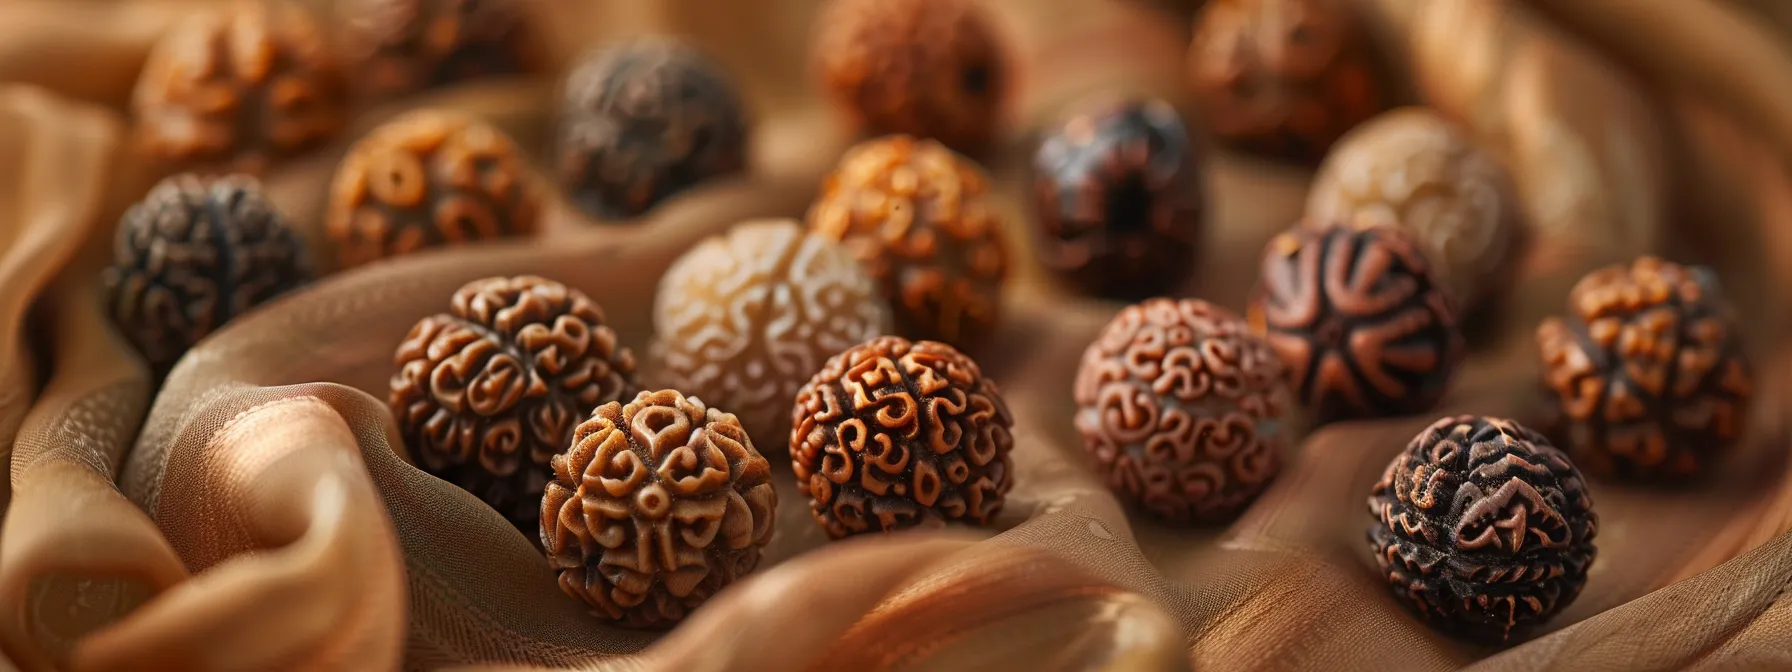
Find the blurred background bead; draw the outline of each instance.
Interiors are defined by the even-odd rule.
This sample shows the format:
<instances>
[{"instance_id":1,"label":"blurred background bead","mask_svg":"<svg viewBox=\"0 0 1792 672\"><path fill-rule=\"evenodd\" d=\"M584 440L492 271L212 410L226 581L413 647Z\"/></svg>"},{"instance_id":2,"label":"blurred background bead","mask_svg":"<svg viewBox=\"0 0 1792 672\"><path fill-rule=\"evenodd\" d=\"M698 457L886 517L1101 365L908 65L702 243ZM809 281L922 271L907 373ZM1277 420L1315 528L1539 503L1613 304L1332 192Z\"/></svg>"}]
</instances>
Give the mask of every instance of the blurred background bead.
<instances>
[{"instance_id":1,"label":"blurred background bead","mask_svg":"<svg viewBox=\"0 0 1792 672\"><path fill-rule=\"evenodd\" d=\"M353 64L352 76L359 90L376 97L388 97L473 79L534 72L543 68L545 55L529 21L527 0L337 0L334 7L342 26L342 52L347 62Z\"/></svg>"},{"instance_id":2,"label":"blurred background bead","mask_svg":"<svg viewBox=\"0 0 1792 672\"><path fill-rule=\"evenodd\" d=\"M591 217L621 219L638 216L673 194L705 181L745 170L747 129L744 106L728 74L701 52L672 38L638 38L587 53L565 80L558 129L557 164L560 184L569 199Z\"/></svg>"},{"instance_id":3,"label":"blurred background bead","mask_svg":"<svg viewBox=\"0 0 1792 672\"><path fill-rule=\"evenodd\" d=\"M542 194L519 148L499 130L484 122L453 111L422 110L405 114L375 129L351 148L335 176L325 225L340 267L350 267L428 248L531 235L538 229Z\"/></svg>"}]
</instances>

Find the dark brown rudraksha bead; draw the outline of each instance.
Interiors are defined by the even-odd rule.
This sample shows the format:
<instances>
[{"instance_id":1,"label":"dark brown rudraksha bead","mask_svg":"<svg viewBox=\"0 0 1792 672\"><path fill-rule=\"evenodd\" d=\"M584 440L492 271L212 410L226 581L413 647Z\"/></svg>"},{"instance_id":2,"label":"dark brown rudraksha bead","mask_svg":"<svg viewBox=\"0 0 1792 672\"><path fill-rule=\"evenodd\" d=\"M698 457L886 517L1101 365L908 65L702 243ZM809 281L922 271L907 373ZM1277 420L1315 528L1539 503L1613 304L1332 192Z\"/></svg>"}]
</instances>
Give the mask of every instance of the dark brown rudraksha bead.
<instances>
[{"instance_id":1,"label":"dark brown rudraksha bead","mask_svg":"<svg viewBox=\"0 0 1792 672\"><path fill-rule=\"evenodd\" d=\"M346 87L316 23L305 10L282 0L241 0L221 11L201 13L164 36L149 56L135 88L132 103L141 138L150 157L169 164L259 173L275 162L328 142L343 128L346 120Z\"/></svg>"},{"instance_id":2,"label":"dark brown rudraksha bead","mask_svg":"<svg viewBox=\"0 0 1792 672\"><path fill-rule=\"evenodd\" d=\"M1581 591L1594 558L1597 517L1580 473L1567 457L1538 434L1510 420L1472 416L1443 418L1422 432L1391 463L1367 500L1376 523L1367 530L1370 549L1395 598L1433 627L1483 643L1500 644L1516 641L1570 604Z\"/></svg>"},{"instance_id":3,"label":"dark brown rudraksha bead","mask_svg":"<svg viewBox=\"0 0 1792 672\"><path fill-rule=\"evenodd\" d=\"M336 9L343 29L342 52L346 61L354 64L354 77L359 89L375 97L386 97L478 78L526 73L541 69L544 55L530 24L525 0L339 0Z\"/></svg>"},{"instance_id":4,"label":"dark brown rudraksha bead","mask_svg":"<svg viewBox=\"0 0 1792 672\"><path fill-rule=\"evenodd\" d=\"M540 539L563 591L587 604L593 614L627 627L664 628L675 625L715 593L755 568L772 534L777 501L768 461L758 453L736 417L672 390L643 391L626 403L611 401L600 406L575 429L567 452L552 457L552 477L539 504Z\"/></svg>"},{"instance_id":5,"label":"dark brown rudraksha bead","mask_svg":"<svg viewBox=\"0 0 1792 672\"><path fill-rule=\"evenodd\" d=\"M1687 268L1649 256L1628 265L1615 265L1592 272L1577 283L1568 297L1568 317L1546 319L1537 331L1543 383L1553 412L1545 427L1591 474L1644 480L1686 480L1702 473L1742 437L1754 388L1750 365L1737 338L1737 325L1710 270L1700 267Z\"/></svg>"},{"instance_id":6,"label":"dark brown rudraksha bead","mask_svg":"<svg viewBox=\"0 0 1792 672\"><path fill-rule=\"evenodd\" d=\"M1292 403L1277 355L1235 314L1197 299L1159 299L1123 308L1086 350L1074 385L1075 424L1105 481L1120 497L1167 521L1180 524L1217 522L1235 514L1256 497L1280 470L1280 454L1288 440L1282 424Z\"/></svg>"},{"instance_id":7,"label":"dark brown rudraksha bead","mask_svg":"<svg viewBox=\"0 0 1792 672\"><path fill-rule=\"evenodd\" d=\"M798 490L810 498L813 516L831 537L914 528L939 528L952 521L986 526L992 522L1012 485L1012 418L998 390L971 359L944 343L881 336L835 356L797 393L790 448Z\"/></svg>"},{"instance_id":8,"label":"dark brown rudraksha bead","mask_svg":"<svg viewBox=\"0 0 1792 672\"><path fill-rule=\"evenodd\" d=\"M1089 292L1110 297L1136 299L1165 292L1189 276L1194 267L1201 222L1201 184L1190 138L1175 109L1158 99L1102 103L1073 115L1039 145L1034 161L1039 257L1044 265L1069 282Z\"/></svg>"},{"instance_id":9,"label":"dark brown rudraksha bead","mask_svg":"<svg viewBox=\"0 0 1792 672\"><path fill-rule=\"evenodd\" d=\"M938 340L962 347L974 346L994 331L999 315L1001 287L1007 271L1007 252L1000 235L998 217L990 203L988 179L980 167L938 143L905 136L892 136L864 142L849 150L823 184L821 195L806 217L811 230L831 240L842 241L869 270L892 305L898 332L913 338Z\"/></svg>"},{"instance_id":10,"label":"dark brown rudraksha bead","mask_svg":"<svg viewBox=\"0 0 1792 672\"><path fill-rule=\"evenodd\" d=\"M123 215L115 236L113 263L104 273L110 315L155 371L164 372L194 344L230 320L275 297L309 282L313 272L304 244L265 195L258 181L246 175L229 175L211 180L183 173L163 180Z\"/></svg>"},{"instance_id":11,"label":"dark brown rudraksha bead","mask_svg":"<svg viewBox=\"0 0 1792 672\"><path fill-rule=\"evenodd\" d=\"M360 140L345 157L332 185L326 229L336 252L338 266L348 267L427 248L532 234L537 229L542 197L519 149L501 132L486 123L458 113L425 109L407 114L381 126Z\"/></svg>"},{"instance_id":12,"label":"dark brown rudraksha bead","mask_svg":"<svg viewBox=\"0 0 1792 672\"><path fill-rule=\"evenodd\" d=\"M574 204L596 218L628 218L638 216L672 195L701 182L744 170L747 128L744 107L729 77L706 56L694 48L669 38L642 38L590 52L572 71L565 82L558 131L557 162L560 185Z\"/></svg>"},{"instance_id":13,"label":"dark brown rudraksha bead","mask_svg":"<svg viewBox=\"0 0 1792 672\"><path fill-rule=\"evenodd\" d=\"M549 460L567 446L577 421L598 405L633 397L637 390L634 357L605 323L603 310L580 292L539 277L489 278L468 283L453 295L450 312L427 317L417 323L397 349L388 402L417 466L477 496L531 537L539 526L542 491L550 477Z\"/></svg>"},{"instance_id":14,"label":"dark brown rudraksha bead","mask_svg":"<svg viewBox=\"0 0 1792 672\"><path fill-rule=\"evenodd\" d=\"M1466 349L1449 295L1435 278L1430 264L1409 233L1395 226L1300 226L1271 240L1266 249L1259 283L1249 311L1250 320L1283 359L1296 394L1319 424L1353 418L1415 414L1430 409L1440 398Z\"/></svg>"},{"instance_id":15,"label":"dark brown rudraksha bead","mask_svg":"<svg viewBox=\"0 0 1792 672\"><path fill-rule=\"evenodd\" d=\"M818 18L811 66L823 89L867 135L905 134L936 140L961 152L976 153L985 148L995 135L1008 76L1006 59L996 38L979 9L970 0L833 0Z\"/></svg>"},{"instance_id":16,"label":"dark brown rudraksha bead","mask_svg":"<svg viewBox=\"0 0 1792 672\"><path fill-rule=\"evenodd\" d=\"M1188 73L1203 120L1218 139L1243 149L1301 161L1318 161L1341 134L1387 107L1385 90L1362 22L1342 0L1214 0L1206 4L1198 18L1189 54Z\"/></svg>"}]
</instances>

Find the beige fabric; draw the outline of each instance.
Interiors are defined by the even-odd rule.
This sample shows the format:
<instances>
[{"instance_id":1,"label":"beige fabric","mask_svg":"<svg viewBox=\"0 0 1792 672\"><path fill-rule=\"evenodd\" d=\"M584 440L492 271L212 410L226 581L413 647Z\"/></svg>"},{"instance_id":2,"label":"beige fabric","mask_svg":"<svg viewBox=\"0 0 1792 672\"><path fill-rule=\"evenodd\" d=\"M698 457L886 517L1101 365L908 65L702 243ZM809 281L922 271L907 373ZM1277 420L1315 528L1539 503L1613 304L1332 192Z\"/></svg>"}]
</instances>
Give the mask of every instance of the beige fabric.
<instances>
[{"instance_id":1,"label":"beige fabric","mask_svg":"<svg viewBox=\"0 0 1792 672\"><path fill-rule=\"evenodd\" d=\"M691 243L746 218L800 215L848 138L805 91L802 46L813 2L784 0L748 11L696 0L543 4L564 54L595 38L651 28L691 35L737 70L758 118L753 175L681 195L639 223L598 227L558 207L542 240L419 255L342 273L239 319L197 347L153 395L142 364L105 324L94 295L113 221L152 181L132 157L117 104L156 29L200 0L0 1L0 77L53 86L0 88L0 392L0 454L10 460L11 505L0 533L0 652L23 669L808 669L1752 669L1792 667L1792 484L1786 479L1792 363L1780 317L1749 321L1764 385L1750 443L1712 482L1674 492L1594 483L1601 548L1585 593L1537 639L1501 652L1472 648L1431 633L1389 599L1363 543L1364 496L1390 457L1430 418L1340 424L1311 434L1264 498L1226 529L1172 529L1126 513L1088 470L1070 421L1073 364L1116 305L1062 297L1031 263L1018 265L1000 345L974 355L1003 387L1016 417L1016 485L1000 530L827 543L783 472L778 529L763 569L664 636L616 629L583 614L526 539L472 497L407 465L383 399L394 344L465 281L492 275L538 273L577 287L602 303L625 344L644 349L658 276ZM1792 118L1792 105L1771 95L1716 94L1697 78L1736 66L1721 55L1785 41L1783 32L1748 32L1716 56L1687 53L1683 69L1624 45L1682 45L1674 36L1738 29L1718 0L1640 3L1533 0L1543 12L1510 0L1356 0L1410 60L1418 95L1461 122L1521 172L1538 239L1505 320L1488 330L1441 410L1534 417L1529 331L1537 316L1558 310L1568 283L1595 263L1710 233L1692 252L1717 261L1750 315L1776 315L1786 309L1792 194L1783 152L1792 134L1762 120ZM1185 20L1126 0L987 0L1021 64L1007 148L991 161L1017 257L1026 260L1023 141L1077 95L1108 85L1178 97ZM1209 170L1211 244L1189 293L1240 306L1264 241L1295 218L1309 174L1221 154ZM551 82L493 82L439 92L405 104L454 106L489 117L532 149L544 147ZM315 237L324 185L344 141L269 178L274 197ZM46 30L65 59L31 64L15 37ZM1593 4L1639 35L1581 29ZM1783 53L1757 66L1765 73L1792 68ZM366 110L361 131L397 110ZM108 11L156 19L125 24Z\"/></svg>"}]
</instances>

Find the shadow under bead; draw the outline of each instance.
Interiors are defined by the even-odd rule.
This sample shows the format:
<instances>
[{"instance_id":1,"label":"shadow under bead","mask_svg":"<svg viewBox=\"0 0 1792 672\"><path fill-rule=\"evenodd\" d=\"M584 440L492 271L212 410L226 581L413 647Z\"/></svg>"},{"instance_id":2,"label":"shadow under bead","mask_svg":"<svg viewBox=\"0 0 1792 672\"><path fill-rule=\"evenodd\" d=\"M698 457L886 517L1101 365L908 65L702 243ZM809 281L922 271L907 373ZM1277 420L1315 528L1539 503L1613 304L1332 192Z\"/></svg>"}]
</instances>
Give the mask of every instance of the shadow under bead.
<instances>
[{"instance_id":1,"label":"shadow under bead","mask_svg":"<svg viewBox=\"0 0 1792 672\"><path fill-rule=\"evenodd\" d=\"M1367 500L1375 522L1367 531L1369 547L1396 600L1432 627L1481 643L1499 645L1517 642L1574 601L1584 586L1596 553L1597 516L1582 476L1569 458L1538 434L1510 420L1471 416L1443 418L1419 434L1391 463Z\"/></svg>"},{"instance_id":2,"label":"shadow under bead","mask_svg":"<svg viewBox=\"0 0 1792 672\"><path fill-rule=\"evenodd\" d=\"M702 182L745 170L747 126L743 102L726 73L699 50L670 38L639 38L589 52L573 69L564 83L555 152L560 185L571 202L594 218L623 219L639 216L670 196Z\"/></svg>"},{"instance_id":3,"label":"shadow under bead","mask_svg":"<svg viewBox=\"0 0 1792 672\"><path fill-rule=\"evenodd\" d=\"M549 460L567 446L575 426L593 407L632 397L638 389L633 353L619 345L600 308L578 291L538 277L489 278L468 283L452 296L450 311L419 320L398 347L394 359L399 371L391 378L388 403L407 447L420 468L477 496L532 538L538 527L542 492L550 476Z\"/></svg>"},{"instance_id":4,"label":"shadow under bead","mask_svg":"<svg viewBox=\"0 0 1792 672\"><path fill-rule=\"evenodd\" d=\"M547 484L539 509L540 540L563 591L587 604L594 614L626 627L670 628L720 590L754 569L772 536L777 502L769 463L757 451L736 417L672 390L643 391L626 404L614 400L596 408L574 431L568 450L552 457L553 480Z\"/></svg>"},{"instance_id":5,"label":"shadow under bead","mask_svg":"<svg viewBox=\"0 0 1792 672\"><path fill-rule=\"evenodd\" d=\"M1182 524L1219 522L1238 513L1266 488L1280 469L1280 455L1289 441L1284 418L1293 405L1277 355L1238 316L1198 299L1154 299L1122 309L1084 353L1072 393L1078 408L1074 423L1107 486L1123 499L1166 521Z\"/></svg>"},{"instance_id":6,"label":"shadow under bead","mask_svg":"<svg viewBox=\"0 0 1792 672\"><path fill-rule=\"evenodd\" d=\"M1113 298L1138 299L1160 294L1191 276L1195 266L1201 226L1201 183L1190 138L1177 112L1161 100L1107 102L1073 116L1042 141L1034 156L1036 227L1041 262L1062 279L1088 292Z\"/></svg>"},{"instance_id":7,"label":"shadow under bead","mask_svg":"<svg viewBox=\"0 0 1792 672\"><path fill-rule=\"evenodd\" d=\"M538 44L541 38L530 25L527 0L338 0L335 12L341 23L344 59L355 64L354 75L358 89L375 97L388 97L480 78L536 72L545 66L545 55Z\"/></svg>"},{"instance_id":8,"label":"shadow under bead","mask_svg":"<svg viewBox=\"0 0 1792 672\"><path fill-rule=\"evenodd\" d=\"M880 337L854 347L832 358L796 395L790 449L798 490L810 499L813 517L832 538L913 528L939 528L954 522L991 525L1013 483L1011 415L997 388L972 360L946 344L928 341L913 342L897 337Z\"/></svg>"},{"instance_id":9,"label":"shadow under bead","mask_svg":"<svg viewBox=\"0 0 1792 672\"><path fill-rule=\"evenodd\" d=\"M1681 481L1699 476L1733 448L1743 435L1755 387L1751 368L1738 338L1738 326L1708 268L1684 266L1646 256L1628 265L1615 265L1594 271L1578 282L1569 294L1567 317L1545 319L1536 333L1544 392L1551 402L1545 431L1558 440L1590 474L1650 481Z\"/></svg>"},{"instance_id":10,"label":"shadow under bead","mask_svg":"<svg viewBox=\"0 0 1792 672\"><path fill-rule=\"evenodd\" d=\"M158 374L164 373L193 345L234 318L275 297L309 282L314 275L304 244L251 176L229 175L211 180L183 173L163 180L122 216L114 241L113 262L103 275L110 316Z\"/></svg>"},{"instance_id":11,"label":"shadow under bead","mask_svg":"<svg viewBox=\"0 0 1792 672\"><path fill-rule=\"evenodd\" d=\"M1274 238L1266 247L1260 279L1249 308L1249 320L1283 359L1295 392L1317 424L1356 418L1407 415L1427 411L1441 398L1466 349L1452 302L1414 239L1402 229L1387 225L1364 227L1300 225Z\"/></svg>"},{"instance_id":12,"label":"shadow under bead","mask_svg":"<svg viewBox=\"0 0 1792 672\"><path fill-rule=\"evenodd\" d=\"M149 55L133 92L132 107L138 134L150 158L168 164L201 168L223 168L259 175L274 164L333 140L346 124L347 94L340 67L329 51L318 25L304 9L283 0L236 1L218 10L199 13L164 36Z\"/></svg>"},{"instance_id":13,"label":"shadow under bead","mask_svg":"<svg viewBox=\"0 0 1792 672\"><path fill-rule=\"evenodd\" d=\"M406 114L375 129L356 144L345 157L333 181L325 227L340 266L345 268L428 248L531 235L539 228L542 194L519 148L505 134L488 124L457 112L422 110Z\"/></svg>"}]
</instances>

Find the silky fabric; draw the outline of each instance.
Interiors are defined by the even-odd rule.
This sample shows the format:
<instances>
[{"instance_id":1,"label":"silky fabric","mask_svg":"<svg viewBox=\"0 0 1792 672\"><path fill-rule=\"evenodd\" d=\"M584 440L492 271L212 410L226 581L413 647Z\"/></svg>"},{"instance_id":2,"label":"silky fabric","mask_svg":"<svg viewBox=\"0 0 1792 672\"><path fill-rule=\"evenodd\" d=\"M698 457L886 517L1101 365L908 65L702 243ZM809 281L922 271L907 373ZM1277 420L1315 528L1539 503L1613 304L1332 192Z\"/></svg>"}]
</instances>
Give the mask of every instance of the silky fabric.
<instances>
[{"instance_id":1,"label":"silky fabric","mask_svg":"<svg viewBox=\"0 0 1792 672\"><path fill-rule=\"evenodd\" d=\"M1792 266L1791 101L1747 85L1792 68L1785 23L1761 19L1761 0L1641 3L1559 0L1355 0L1411 102L1433 105L1514 170L1531 238L1509 300L1469 335L1476 348L1438 409L1422 417L1334 424L1306 435L1269 491L1229 526L1172 529L1121 505L1091 471L1073 426L1070 389L1079 355L1119 305L1066 295L1030 259L1027 146L1079 97L1118 88L1186 103L1181 77L1190 18L1180 2L986 0L1015 62L1004 144L988 156L1015 264L995 345L971 353L1002 387L1015 417L1015 489L996 528L827 542L773 448L781 506L763 567L665 634L615 628L564 595L530 541L470 495L413 467L383 401L396 343L467 281L495 275L540 274L582 290L603 306L624 345L644 349L658 276L692 243L749 218L802 215L830 165L853 139L809 87L803 61L814 2L562 1L533 5L559 63L600 40L647 32L680 33L716 55L740 82L755 118L751 171L679 194L637 222L591 223L555 202L540 239L425 252L336 274L254 310L203 341L159 382L104 319L97 282L119 213L159 176L135 154L126 106L129 85L154 39L204 3L198 0L12 0L1 4L0 125L0 389L0 452L10 467L0 557L0 669L543 669L658 670L1222 669L1431 670L1771 669L1792 667L1792 483L1787 482L1792 358L1782 324ZM1672 490L1593 481L1599 552L1583 594L1533 639L1502 650L1467 645L1430 631L1391 598L1364 543L1367 492L1389 460L1433 417L1451 412L1538 418L1534 323L1563 309L1567 288L1588 269L1655 250L1715 265L1742 312L1761 387L1746 443L1705 481ZM1265 241L1298 218L1310 171L1215 150L1206 164L1207 242L1185 294L1241 308ZM267 189L316 250L329 175L349 140L408 107L453 107L487 118L544 159L552 121L553 79L549 76L464 84L361 113L344 140L268 174ZM1704 49L1694 37L1724 33L1724 48Z\"/></svg>"}]
</instances>

